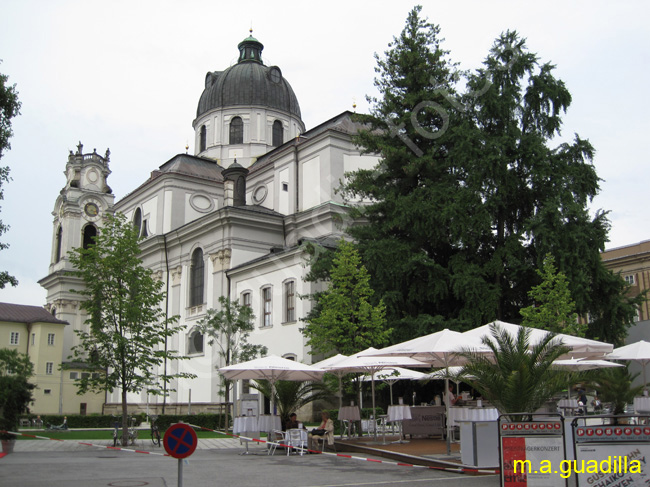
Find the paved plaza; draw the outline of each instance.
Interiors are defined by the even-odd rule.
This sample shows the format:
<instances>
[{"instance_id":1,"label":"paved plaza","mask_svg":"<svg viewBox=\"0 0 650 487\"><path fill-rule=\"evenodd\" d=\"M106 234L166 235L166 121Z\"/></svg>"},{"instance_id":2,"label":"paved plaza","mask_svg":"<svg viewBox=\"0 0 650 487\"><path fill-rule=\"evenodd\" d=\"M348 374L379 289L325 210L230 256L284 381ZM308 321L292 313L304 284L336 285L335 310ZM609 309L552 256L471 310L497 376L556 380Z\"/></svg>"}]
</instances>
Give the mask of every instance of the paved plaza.
<instances>
[{"instance_id":1,"label":"paved plaza","mask_svg":"<svg viewBox=\"0 0 650 487\"><path fill-rule=\"evenodd\" d=\"M279 450L272 456L267 456L265 446L250 445L250 455L241 455L245 448L235 439L200 440L197 450L183 465L183 483L185 487L219 486L258 487L263 486L304 487L335 486L386 486L425 485L471 487L500 485L497 475L476 477L423 468L408 467L319 454L287 456ZM160 455L152 455L85 446L77 442L37 441L17 441L15 452L0 459L0 486L5 487L97 487L101 486L124 487L152 486L157 487L178 486L178 460ZM135 448L162 453L163 448L155 448L143 441ZM94 444L108 445L95 440Z\"/></svg>"}]
</instances>

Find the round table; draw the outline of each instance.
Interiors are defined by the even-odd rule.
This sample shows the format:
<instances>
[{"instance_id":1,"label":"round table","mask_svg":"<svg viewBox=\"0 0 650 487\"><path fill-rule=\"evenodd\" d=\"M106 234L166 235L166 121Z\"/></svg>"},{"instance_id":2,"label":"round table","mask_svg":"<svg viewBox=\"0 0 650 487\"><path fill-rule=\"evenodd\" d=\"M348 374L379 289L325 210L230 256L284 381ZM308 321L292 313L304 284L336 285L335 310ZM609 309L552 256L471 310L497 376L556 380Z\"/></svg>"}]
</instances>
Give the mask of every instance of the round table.
<instances>
[{"instance_id":1,"label":"round table","mask_svg":"<svg viewBox=\"0 0 650 487\"><path fill-rule=\"evenodd\" d=\"M451 427L455 426L457 423L465 421L497 421L499 414L496 408L451 407L449 407L449 416L448 420Z\"/></svg>"},{"instance_id":2,"label":"round table","mask_svg":"<svg viewBox=\"0 0 650 487\"><path fill-rule=\"evenodd\" d=\"M402 421L406 419L412 419L411 411L410 410L410 406L406 405L392 405L388 407L388 422L399 422L399 439L398 443L403 443L407 442L403 439L403 434Z\"/></svg>"},{"instance_id":3,"label":"round table","mask_svg":"<svg viewBox=\"0 0 650 487\"><path fill-rule=\"evenodd\" d=\"M280 417L275 415L260 415L258 421L259 431L271 432L275 430L281 430L282 428Z\"/></svg>"},{"instance_id":4,"label":"round table","mask_svg":"<svg viewBox=\"0 0 650 487\"><path fill-rule=\"evenodd\" d=\"M257 418L254 416L244 416L240 417L235 417L233 424L233 433L238 434L246 432L258 432L260 431Z\"/></svg>"},{"instance_id":5,"label":"round table","mask_svg":"<svg viewBox=\"0 0 650 487\"><path fill-rule=\"evenodd\" d=\"M338 419L344 423L344 428L341 429L341 439L347 431L348 439L351 434L351 430L350 423L361 420L359 406L346 406L339 409Z\"/></svg>"},{"instance_id":6,"label":"round table","mask_svg":"<svg viewBox=\"0 0 650 487\"><path fill-rule=\"evenodd\" d=\"M641 397L634 397L634 409L637 414L650 414L650 397L645 396Z\"/></svg>"}]
</instances>

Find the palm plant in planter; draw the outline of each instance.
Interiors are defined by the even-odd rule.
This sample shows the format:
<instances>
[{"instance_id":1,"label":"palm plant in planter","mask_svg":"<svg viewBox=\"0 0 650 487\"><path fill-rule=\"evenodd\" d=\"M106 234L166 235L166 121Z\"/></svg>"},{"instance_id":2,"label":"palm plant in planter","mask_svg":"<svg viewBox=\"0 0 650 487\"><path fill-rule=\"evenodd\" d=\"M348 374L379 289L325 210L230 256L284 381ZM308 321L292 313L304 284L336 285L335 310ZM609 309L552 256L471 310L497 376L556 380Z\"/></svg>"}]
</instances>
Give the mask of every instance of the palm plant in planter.
<instances>
[{"instance_id":1,"label":"palm plant in planter","mask_svg":"<svg viewBox=\"0 0 650 487\"><path fill-rule=\"evenodd\" d=\"M624 414L627 404L633 403L636 396L640 395L643 389L643 385L636 386L632 386L633 381L638 377L639 373L631 374L628 369L628 365L624 367L614 367L594 370L587 375L588 379L588 386L598 391L598 395L603 404L609 404L611 414L619 416Z\"/></svg>"},{"instance_id":2,"label":"palm plant in planter","mask_svg":"<svg viewBox=\"0 0 650 487\"><path fill-rule=\"evenodd\" d=\"M32 392L36 386L28 382L33 373L33 365L27 356L15 350L5 349L0 349L0 431L6 431L0 434L4 452L12 449L16 436L5 432L15 431L18 426L20 414L27 411L28 404L33 400Z\"/></svg>"},{"instance_id":3,"label":"palm plant in planter","mask_svg":"<svg viewBox=\"0 0 650 487\"><path fill-rule=\"evenodd\" d=\"M463 369L464 381L470 383L481 395L492 403L502 413L534 412L544 405L547 400L566 386L566 372L557 369L552 366L553 361L568 352L568 348L564 346L550 333L542 340L533 346L529 342L530 328L522 327L515 338L496 325L491 325L491 337L483 337L483 343L491 349L492 354L488 355L467 352L462 354L468 361ZM527 416L517 416L516 420L527 421Z\"/></svg>"},{"instance_id":4,"label":"palm plant in planter","mask_svg":"<svg viewBox=\"0 0 650 487\"><path fill-rule=\"evenodd\" d=\"M275 382L274 393L272 401L276 406L283 425L287 422L291 413L295 412L304 406L314 401L324 399L331 395L331 390L324 383L318 382L280 381ZM250 386L257 390L271 400L272 392L271 382L264 380L260 380Z\"/></svg>"}]
</instances>

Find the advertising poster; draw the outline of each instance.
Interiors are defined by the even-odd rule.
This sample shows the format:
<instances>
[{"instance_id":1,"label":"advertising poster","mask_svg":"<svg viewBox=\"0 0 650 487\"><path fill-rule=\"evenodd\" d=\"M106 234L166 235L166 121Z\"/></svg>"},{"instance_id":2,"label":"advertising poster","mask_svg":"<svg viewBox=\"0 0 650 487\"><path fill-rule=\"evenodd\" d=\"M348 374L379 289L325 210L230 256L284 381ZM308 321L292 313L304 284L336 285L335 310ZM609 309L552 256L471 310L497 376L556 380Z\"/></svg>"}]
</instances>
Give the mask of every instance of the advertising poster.
<instances>
[{"instance_id":1,"label":"advertising poster","mask_svg":"<svg viewBox=\"0 0 650 487\"><path fill-rule=\"evenodd\" d=\"M577 477L579 487L615 487L650 486L649 470L646 463L650 458L650 444L633 444L591 443L589 444L576 444L576 459L572 469Z\"/></svg>"},{"instance_id":2,"label":"advertising poster","mask_svg":"<svg viewBox=\"0 0 650 487\"><path fill-rule=\"evenodd\" d=\"M566 478L561 475L560 466L564 459L563 438L559 436L550 437L536 436L505 436L501 438L502 444L502 475L503 485L509 487L566 487Z\"/></svg>"}]
</instances>

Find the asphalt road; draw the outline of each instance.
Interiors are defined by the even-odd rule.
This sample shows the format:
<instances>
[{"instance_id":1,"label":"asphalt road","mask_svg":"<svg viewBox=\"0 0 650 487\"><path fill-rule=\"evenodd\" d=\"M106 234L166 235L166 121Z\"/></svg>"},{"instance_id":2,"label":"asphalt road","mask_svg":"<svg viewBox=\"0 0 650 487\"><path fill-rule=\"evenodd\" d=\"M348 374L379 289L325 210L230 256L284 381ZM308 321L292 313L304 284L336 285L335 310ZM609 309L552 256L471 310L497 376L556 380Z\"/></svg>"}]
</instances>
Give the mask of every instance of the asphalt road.
<instances>
[{"instance_id":1,"label":"asphalt road","mask_svg":"<svg viewBox=\"0 0 650 487\"><path fill-rule=\"evenodd\" d=\"M240 455L242 449L198 450L183 463L183 487L217 486L260 487L271 486L294 487L355 487L370 486L383 487L412 485L473 487L474 486L499 486L499 476L470 476L422 468L404 467L323 455L287 456L278 452L275 456L259 455ZM165 487L178 485L178 460L167 457L90 448L80 451L17 451L0 459L0 487L97 487L101 486L124 487Z\"/></svg>"}]
</instances>

